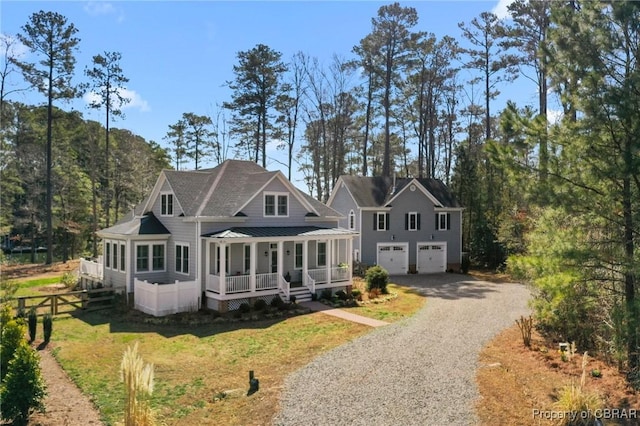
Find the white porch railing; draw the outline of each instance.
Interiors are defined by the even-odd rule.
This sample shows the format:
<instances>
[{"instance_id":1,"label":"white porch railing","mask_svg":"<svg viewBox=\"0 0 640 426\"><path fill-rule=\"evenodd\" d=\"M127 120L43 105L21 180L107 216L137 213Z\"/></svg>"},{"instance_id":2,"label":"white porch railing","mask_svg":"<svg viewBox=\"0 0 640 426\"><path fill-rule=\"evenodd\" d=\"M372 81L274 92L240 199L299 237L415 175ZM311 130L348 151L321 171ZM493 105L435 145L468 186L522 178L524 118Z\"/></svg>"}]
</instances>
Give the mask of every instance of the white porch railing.
<instances>
[{"instance_id":1,"label":"white porch railing","mask_svg":"<svg viewBox=\"0 0 640 426\"><path fill-rule=\"evenodd\" d=\"M279 274L277 274L279 287L280 291L285 295L286 300L289 300L290 294L290 284L289 282L285 280L283 276Z\"/></svg>"},{"instance_id":2,"label":"white porch railing","mask_svg":"<svg viewBox=\"0 0 640 426\"><path fill-rule=\"evenodd\" d=\"M350 270L349 268L341 267L333 267L335 268L331 268L331 281L334 282L348 281L350 278Z\"/></svg>"},{"instance_id":3,"label":"white porch railing","mask_svg":"<svg viewBox=\"0 0 640 426\"><path fill-rule=\"evenodd\" d=\"M313 295L316 291L316 281L307 273L303 278L303 283L309 290Z\"/></svg>"},{"instance_id":4,"label":"white porch railing","mask_svg":"<svg viewBox=\"0 0 640 426\"><path fill-rule=\"evenodd\" d=\"M221 285L224 290L225 294L230 294L247 292L251 292L251 276L249 275L226 276L224 282L222 284L219 276L210 274L207 278L206 287L207 290L217 293L221 293ZM268 290L274 290L279 287L278 274L276 273L265 273L255 275L255 291Z\"/></svg>"},{"instance_id":5,"label":"white porch railing","mask_svg":"<svg viewBox=\"0 0 640 426\"><path fill-rule=\"evenodd\" d=\"M168 315L180 312L185 312L198 310L200 306L200 287L196 281L177 281L173 284L165 284L151 283L134 279L134 289L135 309L157 317Z\"/></svg>"},{"instance_id":6,"label":"white porch railing","mask_svg":"<svg viewBox=\"0 0 640 426\"><path fill-rule=\"evenodd\" d=\"M278 288L279 284L279 274L275 273L267 273L263 274L256 274L256 290L263 290L274 289Z\"/></svg>"},{"instance_id":7,"label":"white porch railing","mask_svg":"<svg viewBox=\"0 0 640 426\"><path fill-rule=\"evenodd\" d=\"M245 292L250 291L250 275L238 275L236 276L229 276L225 277L225 292L228 294L234 293Z\"/></svg>"},{"instance_id":8,"label":"white porch railing","mask_svg":"<svg viewBox=\"0 0 640 426\"><path fill-rule=\"evenodd\" d=\"M331 280L331 282L336 282L349 281L350 277L349 268L339 267L333 267L329 269ZM326 283L330 280L327 279L327 268L322 268L320 269L313 269L308 271L308 275L310 279L313 279L316 283L321 284Z\"/></svg>"},{"instance_id":9,"label":"white porch railing","mask_svg":"<svg viewBox=\"0 0 640 426\"><path fill-rule=\"evenodd\" d=\"M87 260L81 258L79 266L79 274L82 276L86 276L103 279L103 264L95 261Z\"/></svg>"}]
</instances>

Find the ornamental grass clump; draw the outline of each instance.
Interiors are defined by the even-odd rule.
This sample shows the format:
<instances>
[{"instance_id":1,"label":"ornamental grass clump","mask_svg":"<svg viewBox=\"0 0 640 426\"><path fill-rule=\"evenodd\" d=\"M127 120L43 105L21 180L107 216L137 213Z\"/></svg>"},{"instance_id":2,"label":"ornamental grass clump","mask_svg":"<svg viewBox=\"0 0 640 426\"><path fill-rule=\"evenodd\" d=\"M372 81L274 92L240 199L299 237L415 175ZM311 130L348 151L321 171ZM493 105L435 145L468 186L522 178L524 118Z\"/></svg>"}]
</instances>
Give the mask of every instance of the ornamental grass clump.
<instances>
[{"instance_id":1,"label":"ornamental grass clump","mask_svg":"<svg viewBox=\"0 0 640 426\"><path fill-rule=\"evenodd\" d=\"M585 390L586 378L586 366L589 358L586 351L583 356L582 365L582 373L579 385L572 383L562 388L559 393L558 400L554 403L554 408L560 412L571 413L575 413L576 421L571 420L572 416L567 416L559 420L559 425L595 425L597 420L594 416L594 413L603 408L603 401L599 394Z\"/></svg>"},{"instance_id":2,"label":"ornamental grass clump","mask_svg":"<svg viewBox=\"0 0 640 426\"><path fill-rule=\"evenodd\" d=\"M121 380L125 383L126 400L124 419L125 426L150 426L156 424L149 403L150 397L153 391L154 379L154 369L153 364L145 364L143 360L138 354L138 344L136 343L133 348L129 347L125 350L121 364Z\"/></svg>"}]
</instances>

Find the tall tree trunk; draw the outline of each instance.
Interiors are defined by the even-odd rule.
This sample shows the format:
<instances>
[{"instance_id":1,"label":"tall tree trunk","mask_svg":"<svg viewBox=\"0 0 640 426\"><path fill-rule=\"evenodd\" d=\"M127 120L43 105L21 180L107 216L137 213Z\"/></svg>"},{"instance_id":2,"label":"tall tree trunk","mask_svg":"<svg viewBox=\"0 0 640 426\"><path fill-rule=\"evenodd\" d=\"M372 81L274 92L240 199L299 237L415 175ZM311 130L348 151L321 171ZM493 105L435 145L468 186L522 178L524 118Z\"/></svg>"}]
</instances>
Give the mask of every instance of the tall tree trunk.
<instances>
[{"instance_id":1,"label":"tall tree trunk","mask_svg":"<svg viewBox=\"0 0 640 426\"><path fill-rule=\"evenodd\" d=\"M107 99L106 103L107 107L105 108L106 112L105 133L105 178L105 203L106 225L107 229L110 225L110 204L111 200L110 183L110 174L109 147L110 143L109 138L109 121L110 101L109 96L110 91L108 86L107 88Z\"/></svg>"},{"instance_id":2,"label":"tall tree trunk","mask_svg":"<svg viewBox=\"0 0 640 426\"><path fill-rule=\"evenodd\" d=\"M52 184L52 131L53 111L52 107L53 99L53 62L49 62L49 78L47 112L47 132L46 155L46 212L47 234L47 241L46 264L49 265L53 263L53 222L52 218L53 214L52 207L53 199ZM53 52L50 52L50 57L53 57ZM36 246L34 241L32 245Z\"/></svg>"}]
</instances>

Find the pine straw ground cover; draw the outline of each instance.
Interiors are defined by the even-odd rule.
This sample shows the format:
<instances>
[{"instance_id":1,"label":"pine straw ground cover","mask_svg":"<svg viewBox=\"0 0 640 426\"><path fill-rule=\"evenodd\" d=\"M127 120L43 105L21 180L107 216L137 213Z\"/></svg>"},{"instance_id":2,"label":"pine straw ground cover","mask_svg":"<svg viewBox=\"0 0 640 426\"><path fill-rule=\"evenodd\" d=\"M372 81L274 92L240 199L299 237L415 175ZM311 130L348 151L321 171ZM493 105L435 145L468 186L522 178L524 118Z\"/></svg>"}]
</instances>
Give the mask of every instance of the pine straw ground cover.
<instances>
[{"instance_id":1,"label":"pine straw ground cover","mask_svg":"<svg viewBox=\"0 0 640 426\"><path fill-rule=\"evenodd\" d=\"M481 397L476 405L478 415L483 425L502 426L557 425L563 423L543 418L544 415L558 414L559 408L555 405L563 387L573 384L579 385L582 373L582 352L579 347L571 360L563 361L557 342L548 342L533 330L531 348L525 347L518 327L515 323L512 327L506 329L485 346L479 357L479 369L476 377ZM631 389L617 367L607 364L601 360L589 357L586 367L586 378L584 391L597 394L601 397L603 409L613 410L618 409L621 417L625 414L634 416L626 419L603 419L605 425L640 425L640 393ZM476 271L472 273L476 278L500 282L509 280L509 276ZM591 370L598 370L601 377L592 377Z\"/></svg>"},{"instance_id":2,"label":"pine straw ground cover","mask_svg":"<svg viewBox=\"0 0 640 426\"><path fill-rule=\"evenodd\" d=\"M155 386L150 404L159 424L201 425L210 424L239 425L268 425L278 410L278 402L285 377L320 354L368 332L371 328L317 313L254 321L203 321L201 313L194 316L194 322L184 315L180 321L158 322L137 313L121 316L113 312L104 311L57 318L54 323L51 347L58 361L85 393L91 396L107 424L117 424L122 418L124 406L124 393L119 371L122 355L126 348L138 341L138 352L144 361L155 365ZM369 314L380 313L389 322L410 315L422 306L424 298L397 288L396 295L392 300L372 306ZM247 397L250 369L261 382L259 391Z\"/></svg>"}]
</instances>

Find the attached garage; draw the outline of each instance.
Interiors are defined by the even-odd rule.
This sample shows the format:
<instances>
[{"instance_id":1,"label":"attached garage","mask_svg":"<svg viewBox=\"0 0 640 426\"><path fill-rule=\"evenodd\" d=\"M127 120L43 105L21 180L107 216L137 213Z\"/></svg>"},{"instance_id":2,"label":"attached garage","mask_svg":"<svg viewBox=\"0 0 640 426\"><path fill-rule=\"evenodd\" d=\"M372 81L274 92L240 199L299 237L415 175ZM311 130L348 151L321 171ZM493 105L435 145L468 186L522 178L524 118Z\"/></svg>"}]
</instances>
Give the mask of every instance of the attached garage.
<instances>
[{"instance_id":1,"label":"attached garage","mask_svg":"<svg viewBox=\"0 0 640 426\"><path fill-rule=\"evenodd\" d=\"M416 268L418 273L437 273L446 271L447 259L447 246L446 242L426 242L417 244L417 263Z\"/></svg>"},{"instance_id":2,"label":"attached garage","mask_svg":"<svg viewBox=\"0 0 640 426\"><path fill-rule=\"evenodd\" d=\"M378 243L377 248L377 264L387 270L391 275L406 274L408 270L409 256L408 243Z\"/></svg>"}]
</instances>

